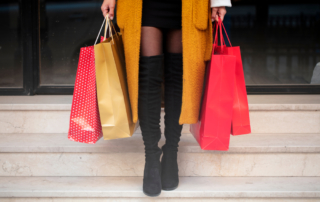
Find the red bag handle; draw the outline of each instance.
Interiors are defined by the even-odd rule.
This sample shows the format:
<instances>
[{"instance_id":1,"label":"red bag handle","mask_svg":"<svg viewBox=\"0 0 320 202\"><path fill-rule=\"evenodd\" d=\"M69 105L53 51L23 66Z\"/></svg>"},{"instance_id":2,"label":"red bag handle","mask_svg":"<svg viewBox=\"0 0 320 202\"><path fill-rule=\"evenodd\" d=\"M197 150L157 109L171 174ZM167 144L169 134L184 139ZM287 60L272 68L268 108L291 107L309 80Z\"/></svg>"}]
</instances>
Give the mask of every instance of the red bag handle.
<instances>
[{"instance_id":1,"label":"red bag handle","mask_svg":"<svg viewBox=\"0 0 320 202\"><path fill-rule=\"evenodd\" d=\"M222 22L221 20L221 24L224 30L224 34L225 33L229 43L232 48L232 45L229 38L223 23Z\"/></svg>"},{"instance_id":2,"label":"red bag handle","mask_svg":"<svg viewBox=\"0 0 320 202\"><path fill-rule=\"evenodd\" d=\"M226 46L225 42L222 32L222 27L224 31L224 33L225 33L229 43L232 48L232 45L229 38L223 23L219 15L218 18L218 22L215 22L215 26L216 25L214 29L213 28L213 33L215 29L215 35L214 44L218 44L217 37L218 30L217 32L218 28L219 29L220 35L220 42L222 47L222 49L225 44Z\"/></svg>"},{"instance_id":3,"label":"red bag handle","mask_svg":"<svg viewBox=\"0 0 320 202\"><path fill-rule=\"evenodd\" d=\"M223 38L222 36L221 38L222 32L221 34L221 29L219 29L220 25L220 22L216 22L215 25L215 29L214 28L213 33L214 31L215 30L215 35L214 44L217 44L218 46L218 38L217 40L218 33L218 29L220 32L220 43L222 47L224 41Z\"/></svg>"}]
</instances>

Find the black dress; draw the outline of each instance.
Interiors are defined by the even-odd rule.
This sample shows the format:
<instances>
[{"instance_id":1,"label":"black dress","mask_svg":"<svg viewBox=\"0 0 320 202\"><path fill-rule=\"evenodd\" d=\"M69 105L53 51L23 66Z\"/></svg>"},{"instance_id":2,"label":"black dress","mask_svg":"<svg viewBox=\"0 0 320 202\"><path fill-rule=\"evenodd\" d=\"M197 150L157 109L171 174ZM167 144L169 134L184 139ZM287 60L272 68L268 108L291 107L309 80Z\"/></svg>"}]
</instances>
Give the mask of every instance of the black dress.
<instances>
[{"instance_id":1,"label":"black dress","mask_svg":"<svg viewBox=\"0 0 320 202\"><path fill-rule=\"evenodd\" d=\"M142 11L142 26L151 26L160 28L177 29L181 29L181 19L182 9L181 0L143 0Z\"/></svg>"}]
</instances>

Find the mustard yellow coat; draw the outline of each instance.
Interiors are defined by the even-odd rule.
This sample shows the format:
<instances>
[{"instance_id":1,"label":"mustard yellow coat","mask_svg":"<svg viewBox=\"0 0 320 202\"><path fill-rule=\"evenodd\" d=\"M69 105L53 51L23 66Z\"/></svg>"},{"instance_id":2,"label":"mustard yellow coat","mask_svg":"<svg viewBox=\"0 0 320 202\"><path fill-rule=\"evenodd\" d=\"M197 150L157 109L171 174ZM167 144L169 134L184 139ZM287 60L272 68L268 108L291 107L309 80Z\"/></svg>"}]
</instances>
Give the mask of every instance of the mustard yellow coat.
<instances>
[{"instance_id":1,"label":"mustard yellow coat","mask_svg":"<svg viewBox=\"0 0 320 202\"><path fill-rule=\"evenodd\" d=\"M210 60L212 48L212 34L211 13L211 9L209 4L209 0L182 0L182 35L183 57L183 83L182 106L179 120L179 124L191 124L197 122L199 114L201 97L204 80L206 61ZM123 36L125 55L129 96L132 110L133 122L136 123L138 119L138 106L139 62L140 48L141 26L143 0L117 0L117 23Z\"/></svg>"}]
</instances>

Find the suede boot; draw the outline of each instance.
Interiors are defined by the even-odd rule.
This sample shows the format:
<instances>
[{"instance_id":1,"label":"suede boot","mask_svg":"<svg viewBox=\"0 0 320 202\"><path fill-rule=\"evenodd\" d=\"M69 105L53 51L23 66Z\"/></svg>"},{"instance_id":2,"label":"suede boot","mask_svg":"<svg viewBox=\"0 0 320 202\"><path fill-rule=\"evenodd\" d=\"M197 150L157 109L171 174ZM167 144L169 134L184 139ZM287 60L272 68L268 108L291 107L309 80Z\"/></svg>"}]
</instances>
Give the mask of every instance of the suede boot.
<instances>
[{"instance_id":1,"label":"suede boot","mask_svg":"<svg viewBox=\"0 0 320 202\"><path fill-rule=\"evenodd\" d=\"M161 137L160 123L161 105L161 89L162 77L163 55L157 55L148 57L144 56L140 56L139 75L139 87L138 110L138 115L140 123L140 126L145 147L145 164L143 182L143 192L148 196L156 196L160 195L161 191L161 170L160 157L163 151L158 147L158 143Z\"/></svg>"},{"instance_id":2,"label":"suede boot","mask_svg":"<svg viewBox=\"0 0 320 202\"><path fill-rule=\"evenodd\" d=\"M165 53L165 64L164 68L165 76L165 117L164 115L165 123L165 131L166 143L162 146L163 155L161 159L161 166L162 172L161 176L162 188L164 190L173 190L177 188L179 183L177 156L178 148L178 144L180 140L183 125L179 125L179 119L181 111L182 99L182 86L183 76L182 53Z\"/></svg>"}]
</instances>

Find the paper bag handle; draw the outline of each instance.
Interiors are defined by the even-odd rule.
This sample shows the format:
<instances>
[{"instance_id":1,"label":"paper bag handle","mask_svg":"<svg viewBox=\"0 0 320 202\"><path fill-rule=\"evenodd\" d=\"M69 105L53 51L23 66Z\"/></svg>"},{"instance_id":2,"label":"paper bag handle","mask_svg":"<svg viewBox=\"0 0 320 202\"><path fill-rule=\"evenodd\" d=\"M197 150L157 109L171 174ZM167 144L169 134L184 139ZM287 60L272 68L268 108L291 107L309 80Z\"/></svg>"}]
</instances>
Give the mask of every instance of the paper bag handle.
<instances>
[{"instance_id":1,"label":"paper bag handle","mask_svg":"<svg viewBox=\"0 0 320 202\"><path fill-rule=\"evenodd\" d=\"M109 14L106 15L107 23L108 26L105 26L104 37L105 40L106 38L107 35L106 34L109 27L109 33L112 39L113 42L113 34L111 28L111 22L109 18Z\"/></svg>"},{"instance_id":2,"label":"paper bag handle","mask_svg":"<svg viewBox=\"0 0 320 202\"><path fill-rule=\"evenodd\" d=\"M99 37L101 33L103 27L105 23L106 19L107 16L105 17L100 29L97 37L95 41L94 45L96 45ZM106 27L109 26L108 22L106 26Z\"/></svg>"},{"instance_id":3,"label":"paper bag handle","mask_svg":"<svg viewBox=\"0 0 320 202\"><path fill-rule=\"evenodd\" d=\"M103 27L106 21L107 21L107 23L105 27L104 34L104 39L106 39L106 35L108 28L109 30L109 32L112 39L112 43L113 41L113 34L111 28L112 27L115 32L115 29L107 14L105 17L100 29L97 37L95 41L94 45L96 45L100 35Z\"/></svg>"}]
</instances>

